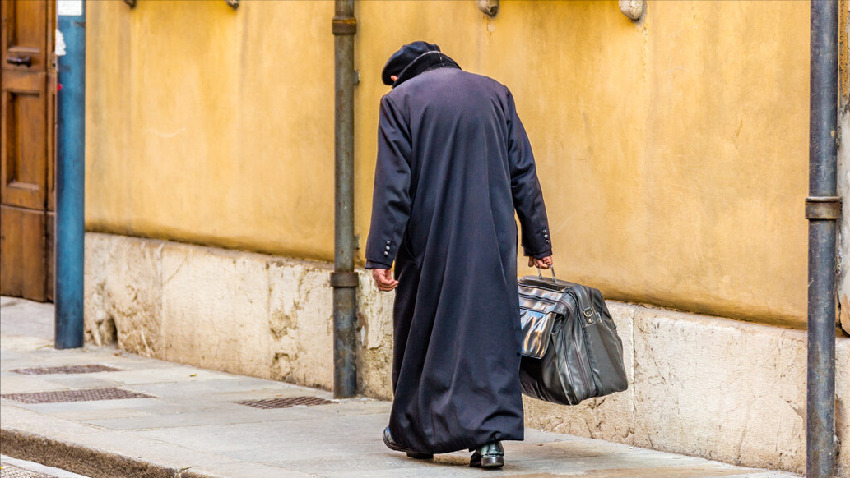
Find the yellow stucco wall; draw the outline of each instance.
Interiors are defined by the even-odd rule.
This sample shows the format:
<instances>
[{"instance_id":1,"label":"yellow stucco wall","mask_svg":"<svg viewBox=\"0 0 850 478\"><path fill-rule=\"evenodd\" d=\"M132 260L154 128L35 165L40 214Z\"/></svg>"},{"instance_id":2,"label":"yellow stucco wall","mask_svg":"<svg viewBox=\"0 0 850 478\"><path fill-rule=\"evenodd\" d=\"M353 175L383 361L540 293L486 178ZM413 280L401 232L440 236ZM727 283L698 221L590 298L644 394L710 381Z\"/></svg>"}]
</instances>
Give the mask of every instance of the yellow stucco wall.
<instances>
[{"instance_id":1,"label":"yellow stucco wall","mask_svg":"<svg viewBox=\"0 0 850 478\"><path fill-rule=\"evenodd\" d=\"M471 1L358 1L357 65L362 79L356 90L356 222L362 243L368 234L379 99L389 89L380 83L380 70L387 57L403 43L419 39L436 42L467 70L492 76L511 88L534 148L549 213L559 276L601 287L606 296L726 316L799 326L804 322L806 291L806 222L802 213L807 184L809 3L800 1L650 1L644 20L635 24L622 15L614 1L503 1L497 19L487 19ZM244 0L236 12L220 1L140 1L132 12L123 2L88 2L87 222L90 229L329 260L333 251L333 38L329 29L334 3L321 1L277 2Z\"/></svg>"},{"instance_id":2,"label":"yellow stucco wall","mask_svg":"<svg viewBox=\"0 0 850 478\"><path fill-rule=\"evenodd\" d=\"M222 1L176 1L141 0L132 11L122 1L87 2L87 216L88 229L164 238L299 256L328 257L332 246L333 207L333 39L328 31L333 7L329 2L246 2L235 12Z\"/></svg>"}]
</instances>

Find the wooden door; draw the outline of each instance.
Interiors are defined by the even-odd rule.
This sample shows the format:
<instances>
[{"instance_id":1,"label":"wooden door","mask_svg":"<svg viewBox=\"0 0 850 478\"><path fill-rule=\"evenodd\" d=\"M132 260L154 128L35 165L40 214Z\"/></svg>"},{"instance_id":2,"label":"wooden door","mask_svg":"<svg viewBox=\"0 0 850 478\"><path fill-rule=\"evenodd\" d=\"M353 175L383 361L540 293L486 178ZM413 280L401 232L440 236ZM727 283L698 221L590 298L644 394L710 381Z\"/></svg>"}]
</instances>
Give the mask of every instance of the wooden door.
<instances>
[{"instance_id":1,"label":"wooden door","mask_svg":"<svg viewBox=\"0 0 850 478\"><path fill-rule=\"evenodd\" d=\"M0 41L0 95L0 207L0 294L42 301L52 299L52 262L54 142L54 125L53 116L55 95L53 59L53 40L56 21L55 0L1 0L0 7L2 22L2 37Z\"/></svg>"}]
</instances>

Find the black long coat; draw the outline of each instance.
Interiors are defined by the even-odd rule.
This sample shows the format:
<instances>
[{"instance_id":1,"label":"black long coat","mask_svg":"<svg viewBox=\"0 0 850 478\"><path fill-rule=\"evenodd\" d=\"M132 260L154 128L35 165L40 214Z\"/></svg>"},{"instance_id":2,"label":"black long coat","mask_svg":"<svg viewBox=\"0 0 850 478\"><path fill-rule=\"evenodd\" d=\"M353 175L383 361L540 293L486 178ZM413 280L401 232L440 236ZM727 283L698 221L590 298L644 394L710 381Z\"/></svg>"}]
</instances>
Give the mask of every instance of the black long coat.
<instances>
[{"instance_id":1,"label":"black long coat","mask_svg":"<svg viewBox=\"0 0 850 478\"><path fill-rule=\"evenodd\" d=\"M520 361L520 331L517 288L517 233L514 210L520 219L525 254L539 258L551 254L546 213L530 145L508 89L494 80L449 66L421 73L385 95L381 100L378 154L371 225L366 251L367 268L389 268L395 259L395 276L399 282L394 310L393 403L389 426L395 441L412 450L441 453L480 446L495 440L521 440L523 436L523 410L518 372Z\"/></svg>"}]
</instances>

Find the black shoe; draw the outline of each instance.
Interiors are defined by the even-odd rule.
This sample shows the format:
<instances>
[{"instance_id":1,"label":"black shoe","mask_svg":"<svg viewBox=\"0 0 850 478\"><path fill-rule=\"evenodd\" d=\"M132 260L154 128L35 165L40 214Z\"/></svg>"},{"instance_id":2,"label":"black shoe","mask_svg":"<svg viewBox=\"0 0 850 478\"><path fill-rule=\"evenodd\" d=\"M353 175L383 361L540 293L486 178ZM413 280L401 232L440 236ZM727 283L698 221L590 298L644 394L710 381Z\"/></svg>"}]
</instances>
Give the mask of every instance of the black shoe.
<instances>
[{"instance_id":1,"label":"black shoe","mask_svg":"<svg viewBox=\"0 0 850 478\"><path fill-rule=\"evenodd\" d=\"M504 449L500 442L498 441L477 448L473 453L470 460L470 466L488 469L500 468L504 466Z\"/></svg>"},{"instance_id":2,"label":"black shoe","mask_svg":"<svg viewBox=\"0 0 850 478\"><path fill-rule=\"evenodd\" d=\"M405 448L400 445L393 439L388 427L383 431L383 441L386 446L394 451L405 452L408 457L416 459L430 459L434 457L433 453L419 452L413 451Z\"/></svg>"},{"instance_id":3,"label":"black shoe","mask_svg":"<svg viewBox=\"0 0 850 478\"><path fill-rule=\"evenodd\" d=\"M406 452L407 450L393 440L392 436L388 426L383 432L383 442L386 446L392 450L402 452Z\"/></svg>"},{"instance_id":4,"label":"black shoe","mask_svg":"<svg viewBox=\"0 0 850 478\"><path fill-rule=\"evenodd\" d=\"M415 459L431 459L435 456L434 455L433 453L424 453L408 451L406 454L407 457Z\"/></svg>"}]
</instances>

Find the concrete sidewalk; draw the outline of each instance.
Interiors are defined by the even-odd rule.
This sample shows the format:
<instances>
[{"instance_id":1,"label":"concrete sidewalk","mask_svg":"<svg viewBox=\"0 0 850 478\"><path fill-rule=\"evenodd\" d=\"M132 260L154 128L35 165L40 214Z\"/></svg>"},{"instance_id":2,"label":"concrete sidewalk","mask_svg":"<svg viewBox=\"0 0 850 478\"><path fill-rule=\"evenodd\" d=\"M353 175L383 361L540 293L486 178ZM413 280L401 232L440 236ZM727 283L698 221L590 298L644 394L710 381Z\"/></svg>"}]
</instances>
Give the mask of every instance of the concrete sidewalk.
<instances>
[{"instance_id":1,"label":"concrete sidewalk","mask_svg":"<svg viewBox=\"0 0 850 478\"><path fill-rule=\"evenodd\" d=\"M93 477L231 477L235 478L298 477L454 477L490 475L537 478L567 476L598 477L794 477L799 475L734 467L730 465L566 435L527 430L525 442L506 442L506 467L494 473L468 467L468 452L439 455L433 460L417 461L386 449L380 440L390 409L389 403L365 399L335 400L325 391L212 371L126 354L112 348L90 347L60 351L52 348L52 306L3 297L0 314L0 408L0 451L5 455L38 462ZM84 365L106 366L115 369L71 374L58 373L25 375L15 370ZM263 409L239 403L267 399L313 400L322 404ZM75 402L46 400L75 398L66 392L95 389L99 392L77 392L76 400L95 396L120 398Z\"/></svg>"}]
</instances>

